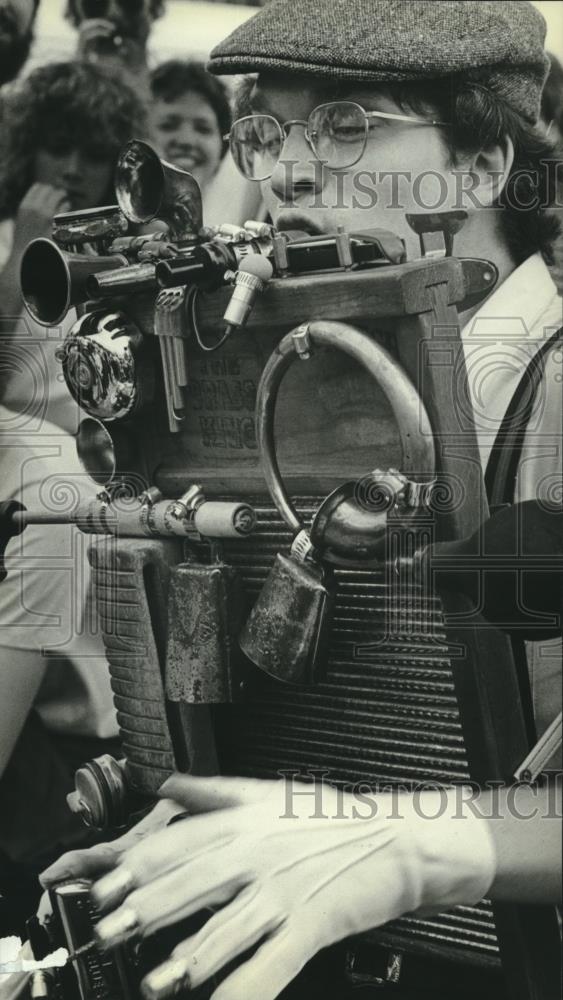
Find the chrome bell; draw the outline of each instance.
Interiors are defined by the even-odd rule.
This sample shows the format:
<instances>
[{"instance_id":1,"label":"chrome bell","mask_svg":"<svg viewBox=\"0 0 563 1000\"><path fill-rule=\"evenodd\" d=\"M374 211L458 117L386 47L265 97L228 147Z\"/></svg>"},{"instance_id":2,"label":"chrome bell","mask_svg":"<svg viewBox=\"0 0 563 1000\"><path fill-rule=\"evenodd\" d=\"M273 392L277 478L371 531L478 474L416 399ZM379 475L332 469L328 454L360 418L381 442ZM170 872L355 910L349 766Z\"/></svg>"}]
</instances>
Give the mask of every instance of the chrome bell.
<instances>
[{"instance_id":1,"label":"chrome bell","mask_svg":"<svg viewBox=\"0 0 563 1000\"><path fill-rule=\"evenodd\" d=\"M385 543L390 529L403 529L412 528L421 512L428 509L434 482L432 478L423 483L413 482L396 468L375 469L357 481L346 482L329 494L315 513L310 530L312 543L323 558L331 561L350 560L359 565L365 560L382 559L385 552Z\"/></svg>"},{"instance_id":2,"label":"chrome bell","mask_svg":"<svg viewBox=\"0 0 563 1000\"><path fill-rule=\"evenodd\" d=\"M93 311L85 314L74 324L57 355L62 364L64 378L72 396L88 414L103 421L119 420L131 415L152 399L154 388L153 367L150 363L146 340L133 322L122 312Z\"/></svg>"}]
</instances>

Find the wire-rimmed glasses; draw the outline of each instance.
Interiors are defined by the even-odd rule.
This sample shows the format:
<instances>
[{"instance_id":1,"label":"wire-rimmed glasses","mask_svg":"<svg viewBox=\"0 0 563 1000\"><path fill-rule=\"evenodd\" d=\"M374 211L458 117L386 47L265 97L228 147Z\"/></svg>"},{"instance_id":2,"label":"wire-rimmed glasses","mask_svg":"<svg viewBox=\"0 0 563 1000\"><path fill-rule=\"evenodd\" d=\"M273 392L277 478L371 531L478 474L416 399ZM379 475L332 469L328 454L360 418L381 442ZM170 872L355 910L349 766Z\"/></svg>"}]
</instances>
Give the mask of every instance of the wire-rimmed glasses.
<instances>
[{"instance_id":1,"label":"wire-rimmed glasses","mask_svg":"<svg viewBox=\"0 0 563 1000\"><path fill-rule=\"evenodd\" d=\"M248 179L256 181L266 180L272 175L280 156L285 139L291 126L298 124L303 126L306 140L316 158L328 167L334 169L346 169L358 162L364 153L370 128L379 121L387 121L428 126L446 126L450 123L399 114L376 111L367 111L354 101L334 101L322 104L313 109L307 120L289 120L282 124L273 115L257 113L237 119L225 139L229 141L232 156L240 172Z\"/></svg>"}]
</instances>

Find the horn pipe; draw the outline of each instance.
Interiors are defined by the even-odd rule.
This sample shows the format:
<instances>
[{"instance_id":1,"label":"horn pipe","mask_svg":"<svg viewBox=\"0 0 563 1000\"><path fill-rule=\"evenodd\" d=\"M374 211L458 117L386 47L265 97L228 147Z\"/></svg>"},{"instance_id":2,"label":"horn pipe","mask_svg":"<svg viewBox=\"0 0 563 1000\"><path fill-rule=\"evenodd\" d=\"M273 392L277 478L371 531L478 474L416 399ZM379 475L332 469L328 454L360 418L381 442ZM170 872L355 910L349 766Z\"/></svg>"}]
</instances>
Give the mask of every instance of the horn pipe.
<instances>
[{"instance_id":1,"label":"horn pipe","mask_svg":"<svg viewBox=\"0 0 563 1000\"><path fill-rule=\"evenodd\" d=\"M22 297L27 310L34 320L43 326L54 326L62 322L70 308L88 300L87 281L92 274L127 266L127 259L119 254L107 256L68 253L60 248L53 240L38 237L29 244L22 258L20 276Z\"/></svg>"}]
</instances>

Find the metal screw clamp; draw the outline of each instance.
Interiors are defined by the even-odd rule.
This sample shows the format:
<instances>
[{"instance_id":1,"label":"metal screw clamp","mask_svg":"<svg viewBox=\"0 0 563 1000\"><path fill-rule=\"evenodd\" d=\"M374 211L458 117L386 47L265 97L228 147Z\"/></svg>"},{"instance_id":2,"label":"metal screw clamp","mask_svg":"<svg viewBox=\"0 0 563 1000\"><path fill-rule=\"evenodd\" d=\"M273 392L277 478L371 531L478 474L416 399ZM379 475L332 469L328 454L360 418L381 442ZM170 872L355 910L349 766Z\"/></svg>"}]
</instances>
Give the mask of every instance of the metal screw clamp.
<instances>
[{"instance_id":1,"label":"metal screw clamp","mask_svg":"<svg viewBox=\"0 0 563 1000\"><path fill-rule=\"evenodd\" d=\"M302 529L295 537L292 543L290 553L293 558L300 563L311 562L314 558L314 547L307 531Z\"/></svg>"},{"instance_id":2,"label":"metal screw clamp","mask_svg":"<svg viewBox=\"0 0 563 1000\"><path fill-rule=\"evenodd\" d=\"M312 351L312 343L309 332L309 327L308 323L303 323L292 332L292 338L296 354L300 360L307 360L311 357Z\"/></svg>"}]
</instances>

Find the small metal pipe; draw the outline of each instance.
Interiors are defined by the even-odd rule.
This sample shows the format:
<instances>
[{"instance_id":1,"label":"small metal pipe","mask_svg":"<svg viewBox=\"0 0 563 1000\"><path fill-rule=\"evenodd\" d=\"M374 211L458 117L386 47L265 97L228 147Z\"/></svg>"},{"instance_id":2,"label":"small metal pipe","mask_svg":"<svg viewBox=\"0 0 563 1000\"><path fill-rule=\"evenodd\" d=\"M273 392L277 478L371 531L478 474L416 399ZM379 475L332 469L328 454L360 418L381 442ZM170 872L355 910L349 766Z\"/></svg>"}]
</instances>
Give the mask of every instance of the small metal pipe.
<instances>
[{"instance_id":1,"label":"small metal pipe","mask_svg":"<svg viewBox=\"0 0 563 1000\"><path fill-rule=\"evenodd\" d=\"M89 297L93 299L112 297L119 295L132 294L156 290L155 264L144 262L130 265L96 274L91 274L86 281L86 289Z\"/></svg>"},{"instance_id":2,"label":"small metal pipe","mask_svg":"<svg viewBox=\"0 0 563 1000\"><path fill-rule=\"evenodd\" d=\"M51 512L27 510L14 511L11 515L12 524L21 530L31 524L75 524L83 533L116 535L123 537L184 537L237 538L244 537L252 532L256 523L256 513L248 503L233 501L212 501L202 498L192 510L180 501L172 499L159 500L153 503L141 498L134 498L129 501L121 500L114 506L102 495L78 504L71 512Z\"/></svg>"},{"instance_id":3,"label":"small metal pipe","mask_svg":"<svg viewBox=\"0 0 563 1000\"><path fill-rule=\"evenodd\" d=\"M172 348L174 359L174 364L177 384L181 387L187 387L189 383L187 355L186 354L186 344L183 338L172 337Z\"/></svg>"},{"instance_id":4,"label":"small metal pipe","mask_svg":"<svg viewBox=\"0 0 563 1000\"><path fill-rule=\"evenodd\" d=\"M65 524L72 523L72 515L69 513L33 511L26 511L15 512L12 516L13 523L22 529L28 525L37 524Z\"/></svg>"}]
</instances>

